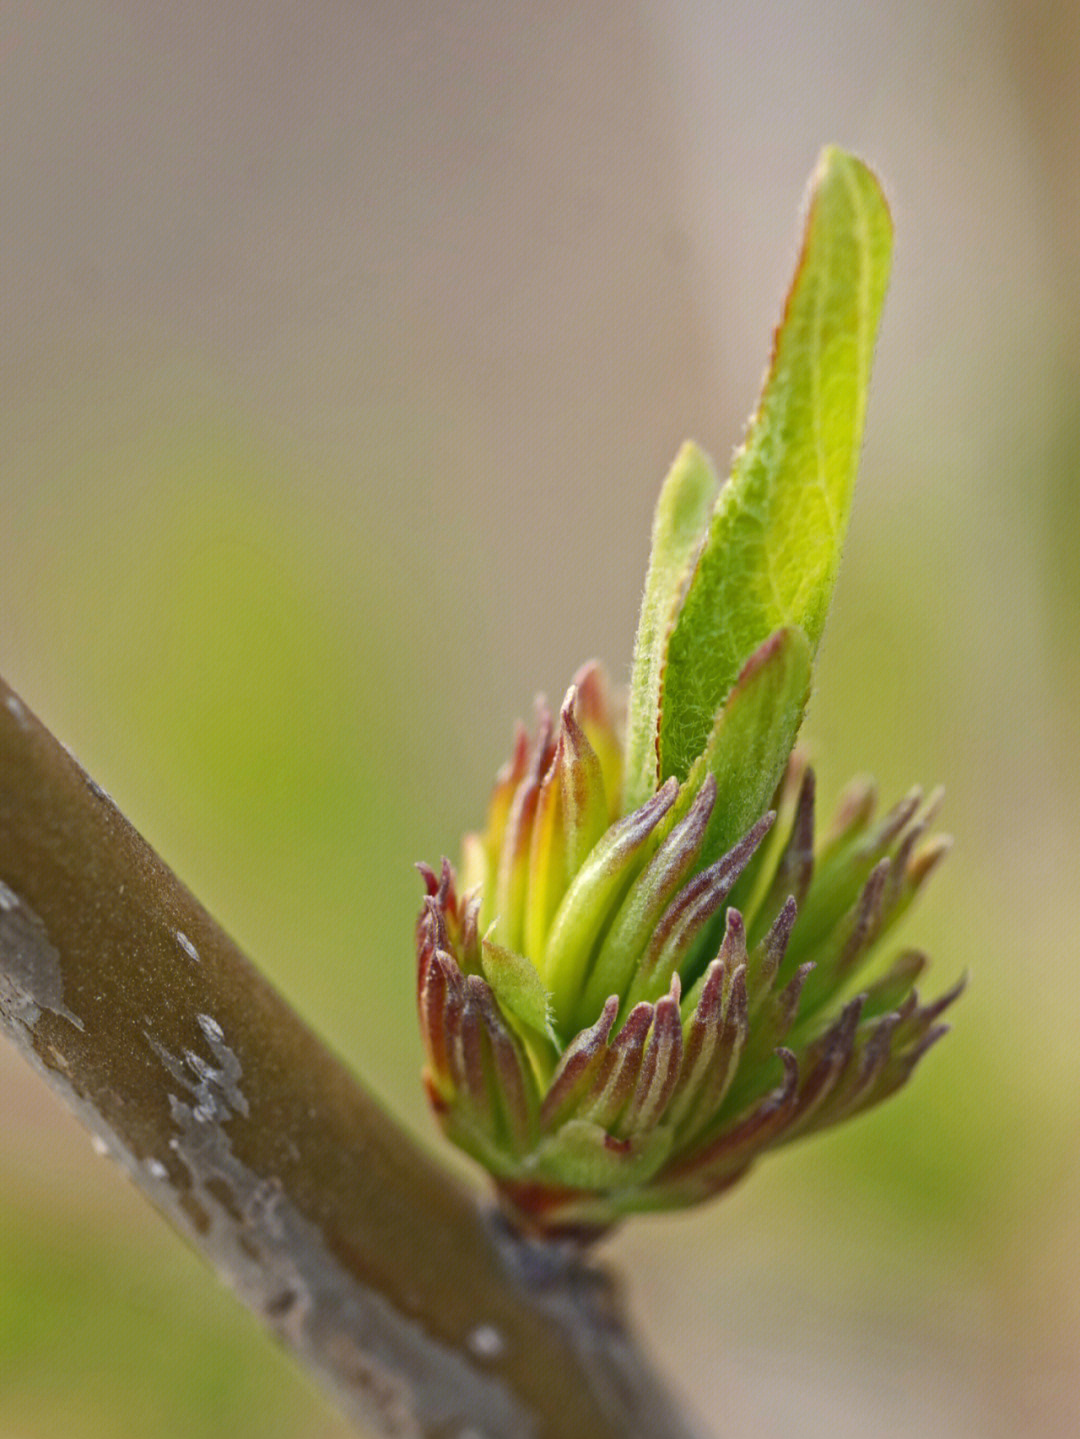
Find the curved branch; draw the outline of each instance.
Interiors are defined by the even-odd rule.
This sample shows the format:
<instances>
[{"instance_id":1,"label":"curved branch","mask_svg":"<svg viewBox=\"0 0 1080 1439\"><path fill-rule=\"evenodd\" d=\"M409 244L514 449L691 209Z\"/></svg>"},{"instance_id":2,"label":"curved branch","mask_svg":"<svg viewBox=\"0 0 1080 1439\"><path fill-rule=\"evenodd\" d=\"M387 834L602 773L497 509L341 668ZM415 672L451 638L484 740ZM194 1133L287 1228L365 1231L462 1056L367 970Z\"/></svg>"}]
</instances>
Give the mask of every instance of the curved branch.
<instances>
[{"instance_id":1,"label":"curved branch","mask_svg":"<svg viewBox=\"0 0 1080 1439\"><path fill-rule=\"evenodd\" d=\"M65 750L0 680L0 1024L159 1208L333 1392L347 1415L389 1436L535 1439L685 1439L689 1432L624 1326L610 1279L568 1251L525 1244L502 1229L369 1096L282 1000Z\"/></svg>"}]
</instances>

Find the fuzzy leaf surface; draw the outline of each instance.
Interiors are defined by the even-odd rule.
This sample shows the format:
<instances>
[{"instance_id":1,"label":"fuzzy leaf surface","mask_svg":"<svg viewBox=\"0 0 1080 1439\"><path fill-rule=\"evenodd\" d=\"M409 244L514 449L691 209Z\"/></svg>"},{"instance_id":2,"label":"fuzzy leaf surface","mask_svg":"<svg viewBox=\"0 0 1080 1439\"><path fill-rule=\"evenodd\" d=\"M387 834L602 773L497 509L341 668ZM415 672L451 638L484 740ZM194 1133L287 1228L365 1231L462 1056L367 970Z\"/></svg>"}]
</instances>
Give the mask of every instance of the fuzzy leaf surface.
<instances>
[{"instance_id":1,"label":"fuzzy leaf surface","mask_svg":"<svg viewBox=\"0 0 1080 1439\"><path fill-rule=\"evenodd\" d=\"M792 627L776 631L747 659L713 725L706 746L692 766L686 787L687 794L695 794L709 772L716 777L716 795L698 862L708 864L732 848L766 810L787 765L809 697L812 661L811 645L802 630Z\"/></svg>"},{"instance_id":2,"label":"fuzzy leaf surface","mask_svg":"<svg viewBox=\"0 0 1080 1439\"><path fill-rule=\"evenodd\" d=\"M660 735L660 777L684 777L707 742L714 717L749 654L775 629L793 624L803 629L815 650L822 634L844 539L863 428L872 355L891 264L892 225L877 179L860 161L833 147L823 151L813 182L802 249L759 404L729 480L719 494L707 536L668 644Z\"/></svg>"},{"instance_id":3,"label":"fuzzy leaf surface","mask_svg":"<svg viewBox=\"0 0 1080 1439\"><path fill-rule=\"evenodd\" d=\"M624 813L638 808L659 786L658 740L661 698L668 642L680 602L716 498L717 480L709 460L695 444L686 441L680 449L662 486L654 517L649 566L635 644L627 724Z\"/></svg>"},{"instance_id":4,"label":"fuzzy leaf surface","mask_svg":"<svg viewBox=\"0 0 1080 1439\"><path fill-rule=\"evenodd\" d=\"M482 967L484 975L502 1008L528 1029L556 1041L551 1024L550 998L537 971L529 960L488 938L482 940Z\"/></svg>"}]
</instances>

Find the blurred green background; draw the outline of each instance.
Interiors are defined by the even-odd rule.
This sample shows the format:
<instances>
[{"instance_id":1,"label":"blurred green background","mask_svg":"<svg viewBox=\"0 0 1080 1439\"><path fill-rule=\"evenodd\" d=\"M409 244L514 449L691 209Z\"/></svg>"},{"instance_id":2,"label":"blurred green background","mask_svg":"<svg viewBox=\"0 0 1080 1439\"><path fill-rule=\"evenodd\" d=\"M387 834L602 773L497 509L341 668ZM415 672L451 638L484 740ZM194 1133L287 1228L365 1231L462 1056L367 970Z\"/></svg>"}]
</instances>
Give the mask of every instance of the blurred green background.
<instances>
[{"instance_id":1,"label":"blurred green background","mask_svg":"<svg viewBox=\"0 0 1080 1439\"><path fill-rule=\"evenodd\" d=\"M656 1352L693 1405L724 1435L1071 1436L1080 1431L1080 979L1077 498L1080 481L1080 87L1080 10L1043 3L522 5L53 3L0 6L0 669L309 1019L413 1128L436 1143L418 1091L410 932L421 889L410 864L455 849L537 688L558 697L579 662L596 653L626 676L657 486L681 438L691 434L724 464L751 407L797 244L797 205L820 144L835 140L877 165L894 204L898 241L854 518L808 726L827 800L857 770L876 771L886 803L918 781L948 785L943 822L959 843L902 936L934 954L932 989L972 970L953 1032L898 1100L846 1130L773 1158L713 1210L633 1224L609 1246ZM342 1423L9 1051L0 1045L0 1435L5 1439L342 1435Z\"/></svg>"}]
</instances>

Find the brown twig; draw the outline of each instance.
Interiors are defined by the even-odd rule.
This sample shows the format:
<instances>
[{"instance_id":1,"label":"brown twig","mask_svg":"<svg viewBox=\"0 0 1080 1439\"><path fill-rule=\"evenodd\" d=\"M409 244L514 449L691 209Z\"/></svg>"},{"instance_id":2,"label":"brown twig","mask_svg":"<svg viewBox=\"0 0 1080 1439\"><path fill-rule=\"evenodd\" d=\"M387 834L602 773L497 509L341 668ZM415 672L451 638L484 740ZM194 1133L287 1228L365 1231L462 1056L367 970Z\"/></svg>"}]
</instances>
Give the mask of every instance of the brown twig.
<instances>
[{"instance_id":1,"label":"brown twig","mask_svg":"<svg viewBox=\"0 0 1080 1439\"><path fill-rule=\"evenodd\" d=\"M610 1279L571 1251L525 1243L502 1229L381 1109L280 998L68 753L0 680L0 1024L159 1208L333 1392L347 1415L386 1435L505 1439L686 1439L690 1432L624 1326Z\"/></svg>"}]
</instances>

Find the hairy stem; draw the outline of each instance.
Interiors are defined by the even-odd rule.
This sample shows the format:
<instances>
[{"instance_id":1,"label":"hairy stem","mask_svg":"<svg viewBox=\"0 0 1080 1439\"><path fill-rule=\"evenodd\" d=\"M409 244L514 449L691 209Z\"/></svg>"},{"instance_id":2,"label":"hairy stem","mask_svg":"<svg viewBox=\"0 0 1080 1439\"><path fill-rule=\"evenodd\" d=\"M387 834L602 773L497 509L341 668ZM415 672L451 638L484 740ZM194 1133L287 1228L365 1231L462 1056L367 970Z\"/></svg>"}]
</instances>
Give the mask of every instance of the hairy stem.
<instances>
[{"instance_id":1,"label":"hairy stem","mask_svg":"<svg viewBox=\"0 0 1080 1439\"><path fill-rule=\"evenodd\" d=\"M331 1390L348 1416L386 1435L502 1439L569 1439L573 1436L685 1439L690 1432L624 1326L611 1279L567 1250L523 1243L490 1217L385 1113L291 1010L65 750L0 680L0 1025L180 1232L202 1252L242 1298Z\"/></svg>"}]
</instances>

